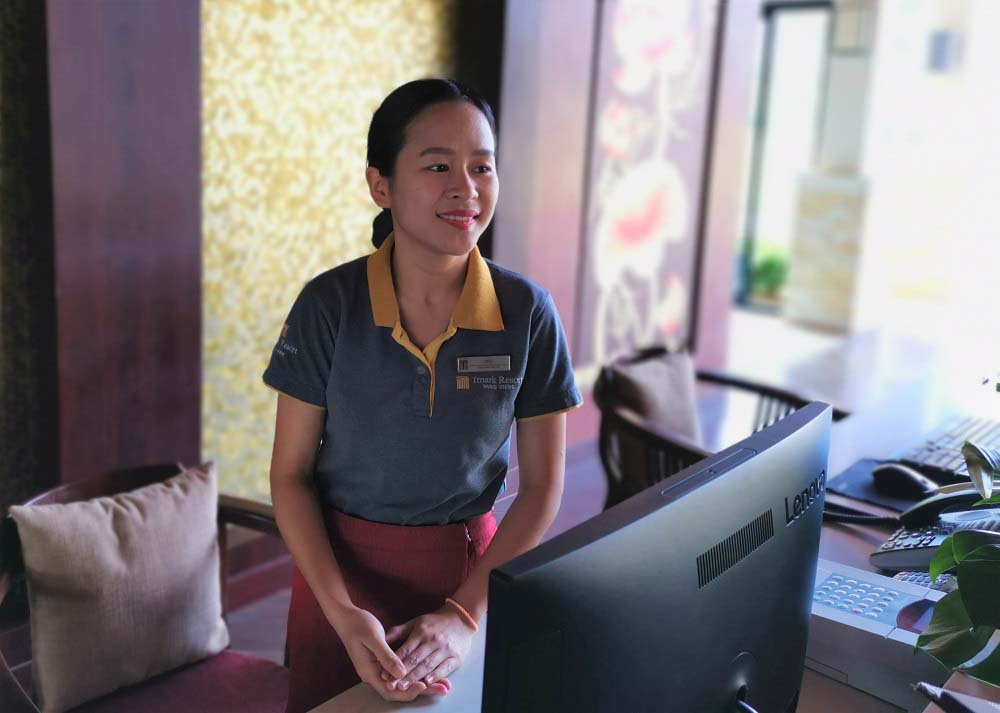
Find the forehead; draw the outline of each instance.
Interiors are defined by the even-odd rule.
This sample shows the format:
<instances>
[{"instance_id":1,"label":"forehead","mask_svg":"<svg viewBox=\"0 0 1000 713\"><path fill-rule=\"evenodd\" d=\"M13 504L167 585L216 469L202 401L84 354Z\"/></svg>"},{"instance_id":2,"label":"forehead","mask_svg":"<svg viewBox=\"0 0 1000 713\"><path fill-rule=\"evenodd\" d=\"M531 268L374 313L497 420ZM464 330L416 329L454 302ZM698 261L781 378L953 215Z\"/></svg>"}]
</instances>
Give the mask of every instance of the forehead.
<instances>
[{"instance_id":1,"label":"forehead","mask_svg":"<svg viewBox=\"0 0 1000 713\"><path fill-rule=\"evenodd\" d=\"M419 152L428 147L464 148L473 150L480 149L494 150L494 138L487 119L479 109L467 101L451 101L430 106L419 112L406 128L406 143L403 150Z\"/></svg>"}]
</instances>

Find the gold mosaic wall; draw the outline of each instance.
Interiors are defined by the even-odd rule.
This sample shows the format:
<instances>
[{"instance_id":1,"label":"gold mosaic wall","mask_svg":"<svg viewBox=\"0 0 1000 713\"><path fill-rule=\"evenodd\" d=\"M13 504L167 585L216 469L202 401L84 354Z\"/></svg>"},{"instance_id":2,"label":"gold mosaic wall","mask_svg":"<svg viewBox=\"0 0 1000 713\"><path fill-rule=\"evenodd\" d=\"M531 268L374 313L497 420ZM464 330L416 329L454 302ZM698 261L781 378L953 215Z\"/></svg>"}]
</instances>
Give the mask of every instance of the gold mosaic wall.
<instances>
[{"instance_id":1,"label":"gold mosaic wall","mask_svg":"<svg viewBox=\"0 0 1000 713\"><path fill-rule=\"evenodd\" d=\"M202 0L203 193L203 457L219 464L220 486L226 492L266 499L276 396L262 384L261 376L292 300L309 277L370 251L371 220L376 211L368 196L364 176L367 127L374 109L389 90L413 78L450 75L454 61L450 28L457 0Z\"/></svg>"}]
</instances>

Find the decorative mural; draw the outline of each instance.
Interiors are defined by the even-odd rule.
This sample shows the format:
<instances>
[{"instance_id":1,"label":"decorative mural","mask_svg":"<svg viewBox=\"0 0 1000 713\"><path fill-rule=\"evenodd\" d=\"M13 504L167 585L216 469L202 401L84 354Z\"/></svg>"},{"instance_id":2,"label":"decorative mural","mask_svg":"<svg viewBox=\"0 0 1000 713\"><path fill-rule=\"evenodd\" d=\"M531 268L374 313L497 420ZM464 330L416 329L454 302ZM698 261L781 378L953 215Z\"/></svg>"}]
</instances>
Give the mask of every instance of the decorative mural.
<instances>
[{"instance_id":1,"label":"decorative mural","mask_svg":"<svg viewBox=\"0 0 1000 713\"><path fill-rule=\"evenodd\" d=\"M713 0L606 0L601 6L601 28L591 149L580 310L574 360L585 375L614 357L652 343L687 343L691 333L691 292L696 268L698 219L705 164L712 65L719 3Z\"/></svg>"},{"instance_id":2,"label":"decorative mural","mask_svg":"<svg viewBox=\"0 0 1000 713\"><path fill-rule=\"evenodd\" d=\"M449 75L454 63L451 30L457 0L203 0L202 6L203 192L203 458L218 462L221 490L250 497L268 499L268 472L273 435L275 396L260 379L291 302L306 281L318 273L371 251L371 221L375 213L364 179L367 126L374 110L390 89L417 77Z\"/></svg>"}]
</instances>

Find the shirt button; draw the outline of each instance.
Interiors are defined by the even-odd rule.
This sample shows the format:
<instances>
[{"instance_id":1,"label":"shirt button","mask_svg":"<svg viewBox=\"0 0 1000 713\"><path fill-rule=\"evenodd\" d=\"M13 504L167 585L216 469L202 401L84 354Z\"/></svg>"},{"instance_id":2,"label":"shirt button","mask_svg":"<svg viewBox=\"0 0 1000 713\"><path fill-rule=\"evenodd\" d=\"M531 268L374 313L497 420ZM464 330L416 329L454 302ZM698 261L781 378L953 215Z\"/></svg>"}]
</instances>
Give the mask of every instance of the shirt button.
<instances>
[{"instance_id":1,"label":"shirt button","mask_svg":"<svg viewBox=\"0 0 1000 713\"><path fill-rule=\"evenodd\" d=\"M416 373L419 375L423 375L426 371L424 367L419 365L416 369Z\"/></svg>"}]
</instances>

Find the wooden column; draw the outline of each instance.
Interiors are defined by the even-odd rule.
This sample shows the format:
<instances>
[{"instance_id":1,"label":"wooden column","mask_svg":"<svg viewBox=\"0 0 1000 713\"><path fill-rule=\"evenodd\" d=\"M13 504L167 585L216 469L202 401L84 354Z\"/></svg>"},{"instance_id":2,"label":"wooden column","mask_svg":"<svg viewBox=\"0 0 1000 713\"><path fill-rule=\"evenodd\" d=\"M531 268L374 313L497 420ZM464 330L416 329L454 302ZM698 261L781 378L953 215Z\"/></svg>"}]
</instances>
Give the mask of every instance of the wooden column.
<instances>
[{"instance_id":1,"label":"wooden column","mask_svg":"<svg viewBox=\"0 0 1000 713\"><path fill-rule=\"evenodd\" d=\"M32 0L3 0L0 4L0 511L58 482L57 418L52 233L51 155L50 151L44 6Z\"/></svg>"},{"instance_id":2,"label":"wooden column","mask_svg":"<svg viewBox=\"0 0 1000 713\"><path fill-rule=\"evenodd\" d=\"M200 84L199 0L86 0L50 0L46 1L52 140L60 469L64 483L113 469L165 461L197 462L200 454L201 343Z\"/></svg>"}]
</instances>

